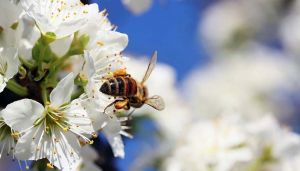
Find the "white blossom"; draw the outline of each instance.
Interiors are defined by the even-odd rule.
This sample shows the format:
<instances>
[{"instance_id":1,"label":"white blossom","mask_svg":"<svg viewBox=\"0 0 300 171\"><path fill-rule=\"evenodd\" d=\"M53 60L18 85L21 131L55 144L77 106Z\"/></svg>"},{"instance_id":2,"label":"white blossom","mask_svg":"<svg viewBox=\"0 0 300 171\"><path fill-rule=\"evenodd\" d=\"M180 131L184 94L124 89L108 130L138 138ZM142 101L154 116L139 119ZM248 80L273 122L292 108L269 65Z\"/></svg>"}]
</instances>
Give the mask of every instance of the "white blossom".
<instances>
[{"instance_id":1,"label":"white blossom","mask_svg":"<svg viewBox=\"0 0 300 171\"><path fill-rule=\"evenodd\" d=\"M246 128L249 135L249 144L253 150L254 156L259 156L263 155L262 153L266 152L266 149L269 149L270 161L267 161L262 167L267 171L274 171L285 170L290 171L299 169L300 167L299 160L300 162L300 139L299 135L291 131L287 128L281 127L274 117L268 115L260 119L256 119L258 120L249 124L248 124Z\"/></svg>"},{"instance_id":2,"label":"white blossom","mask_svg":"<svg viewBox=\"0 0 300 171\"><path fill-rule=\"evenodd\" d=\"M259 46L255 46L226 56L223 60L217 60L205 67L195 72L185 81L186 85L185 91L192 108L200 113L197 117L210 117L226 113L239 112L248 118L253 118L260 117L257 115L271 112L283 119L290 118L295 108L289 103L288 94L296 92L299 86L299 78L297 77L298 67L293 60L286 57L277 51ZM286 96L280 92L287 92Z\"/></svg>"},{"instance_id":3,"label":"white blossom","mask_svg":"<svg viewBox=\"0 0 300 171\"><path fill-rule=\"evenodd\" d=\"M90 144L91 142L86 135L91 135L95 133L92 127L91 122L85 111L77 100L70 101L72 91L73 93L74 79L73 73L69 75L59 82L56 88L50 93L50 104L44 107L39 103L33 100L25 99L14 102L8 105L2 112L3 117L6 123L13 129L19 132L21 136L16 146L16 156L22 160L36 160L44 158L48 159L50 163L48 164L49 168L53 165L62 170L73 170L76 164L80 159L79 153L80 145L78 138L79 137Z\"/></svg>"},{"instance_id":4,"label":"white blossom","mask_svg":"<svg viewBox=\"0 0 300 171\"><path fill-rule=\"evenodd\" d=\"M214 120L198 121L192 122L180 139L178 139L174 150L164 163L164 169L167 170L177 171L182 170L207 170L216 171L259 170L273 171L274 170L291 170L299 168L299 151L300 139L299 135L293 133L281 127L272 115L266 116L256 120L250 121L244 120L239 118L239 113L229 116L221 116Z\"/></svg>"},{"instance_id":5,"label":"white blossom","mask_svg":"<svg viewBox=\"0 0 300 171\"><path fill-rule=\"evenodd\" d=\"M49 0L22 0L21 2L22 6L28 15L32 17L35 21L38 27L43 34L50 32L55 34L56 38L62 38L70 35L77 31L86 24L91 13L98 12L98 7L96 4L88 5L83 5L79 0L69 1L61 0L57 1Z\"/></svg>"},{"instance_id":6,"label":"white blossom","mask_svg":"<svg viewBox=\"0 0 300 171\"><path fill-rule=\"evenodd\" d=\"M201 170L224 171L228 171L234 168L235 165L241 163L250 161L252 157L251 149L244 144L247 144L247 135L240 124L238 119L234 118L219 119L208 121L196 121L190 124L186 129L181 138L179 138L174 148L174 151L166 161L165 166L165 170L169 171L192 170Z\"/></svg>"},{"instance_id":7,"label":"white blossom","mask_svg":"<svg viewBox=\"0 0 300 171\"><path fill-rule=\"evenodd\" d=\"M203 43L213 53L217 53L231 52L237 49L242 48L246 46L250 43L259 41L267 39L267 37L275 33L270 30L269 28L276 24L280 18L281 6L282 0L269 0L263 1L255 0L251 1L245 0L226 0L215 3L208 8L204 13L203 17L200 21L199 26L200 39Z\"/></svg>"}]
</instances>

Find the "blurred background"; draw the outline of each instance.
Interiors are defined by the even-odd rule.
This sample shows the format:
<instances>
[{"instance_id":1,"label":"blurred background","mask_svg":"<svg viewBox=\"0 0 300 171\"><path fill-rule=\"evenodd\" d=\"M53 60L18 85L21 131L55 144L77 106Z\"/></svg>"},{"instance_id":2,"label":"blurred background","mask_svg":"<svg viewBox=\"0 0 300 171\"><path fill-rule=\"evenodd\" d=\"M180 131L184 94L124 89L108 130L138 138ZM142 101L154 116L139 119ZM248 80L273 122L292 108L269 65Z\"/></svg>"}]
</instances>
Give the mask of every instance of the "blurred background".
<instances>
[{"instance_id":1,"label":"blurred background","mask_svg":"<svg viewBox=\"0 0 300 171\"><path fill-rule=\"evenodd\" d=\"M240 162L234 159L231 166L222 166L225 161L222 149L225 139L237 139L238 135L222 137L222 132L228 128L218 128L208 136L201 135L201 130L207 133L209 128L204 127L195 134L190 143L186 134L193 132L194 127L200 126L213 122L217 119L224 120L229 116L239 117L241 125L253 122L270 115L281 129L289 128L293 133L299 132L299 75L299 57L300 29L299 16L300 2L296 0L163 0L148 0L136 1L132 0L114 1L102 0L99 5L101 9L107 9L111 22L118 26L118 31L128 34L130 41L125 54L133 58L129 64L129 72L141 80L151 54L155 50L159 50L158 66L148 82L150 94L159 94L165 99L167 108L162 112L157 112L151 109L137 110L131 123L134 139L125 139L126 158L114 160L113 164L116 170L176 170L246 170L250 171L259 170L297 170L299 164L289 164L291 168L286 168L285 164L277 164L276 168L252 163L263 153L263 148L257 152L252 149L253 157L243 164L248 166L239 168L236 164ZM211 140L211 145L201 145L205 139L213 139L217 137L217 140ZM278 143L282 137L272 137L274 141L265 144ZM293 161L300 157L298 153L286 161ZM260 141L253 146L265 146ZM268 134L275 131L271 125ZM207 149L215 151L207 153ZM88 1L92 3L99 1Z\"/></svg>"},{"instance_id":2,"label":"blurred background","mask_svg":"<svg viewBox=\"0 0 300 171\"><path fill-rule=\"evenodd\" d=\"M126 124L132 128L128 132L134 135L133 139L124 138L126 155L125 159L114 158L111 150L104 137L100 136L93 146L98 156L93 164L105 171L156 171L160 170L173 171L197 170L202 171L295 171L300 169L300 126L300 95L299 91L300 85L300 1L296 0L139 0L89 0L84 3L98 3L100 8L108 11L110 21L117 26L118 31L129 35L129 44L123 55L130 57L128 64L128 71L135 79L141 79L147 67L150 57L154 50L158 50L158 63L147 84L151 95L161 95L164 99L167 107L162 113L148 107L136 110L133 115L133 119Z\"/></svg>"}]
</instances>

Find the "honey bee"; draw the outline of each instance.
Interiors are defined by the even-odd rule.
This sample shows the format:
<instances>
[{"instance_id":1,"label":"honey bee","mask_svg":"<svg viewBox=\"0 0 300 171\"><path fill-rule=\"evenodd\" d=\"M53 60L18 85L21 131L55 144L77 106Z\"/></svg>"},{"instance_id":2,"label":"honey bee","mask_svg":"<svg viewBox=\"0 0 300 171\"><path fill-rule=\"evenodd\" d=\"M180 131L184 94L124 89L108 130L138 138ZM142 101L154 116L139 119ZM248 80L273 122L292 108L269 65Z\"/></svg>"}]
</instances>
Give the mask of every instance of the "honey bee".
<instances>
[{"instance_id":1,"label":"honey bee","mask_svg":"<svg viewBox=\"0 0 300 171\"><path fill-rule=\"evenodd\" d=\"M125 69L116 70L113 74L113 76L107 79L101 86L100 91L105 94L112 96L116 98L116 100L106 107L104 113L109 106L114 105L116 109L122 109L129 110L130 107L139 108L146 104L158 110L162 110L165 108L165 104L163 100L160 96L156 95L152 96L153 97L148 97L148 89L144 84L149 77L155 66L157 59L157 52L155 51L151 59L146 72L141 82L139 82L134 79L128 74L127 74Z\"/></svg>"}]
</instances>

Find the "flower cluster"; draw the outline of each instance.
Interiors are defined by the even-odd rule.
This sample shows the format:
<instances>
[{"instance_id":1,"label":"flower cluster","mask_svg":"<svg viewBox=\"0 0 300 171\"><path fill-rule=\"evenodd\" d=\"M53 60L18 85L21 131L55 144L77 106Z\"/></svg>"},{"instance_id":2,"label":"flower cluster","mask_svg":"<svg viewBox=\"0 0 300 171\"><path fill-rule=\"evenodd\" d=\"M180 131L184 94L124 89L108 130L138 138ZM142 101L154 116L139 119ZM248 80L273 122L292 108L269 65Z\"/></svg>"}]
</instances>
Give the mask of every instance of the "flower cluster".
<instances>
[{"instance_id":1,"label":"flower cluster","mask_svg":"<svg viewBox=\"0 0 300 171\"><path fill-rule=\"evenodd\" d=\"M133 164L132 170L141 170L150 166L166 171L198 170L203 171L270 171L285 170L290 171L299 170L300 152L299 119L298 115L299 91L299 49L299 5L298 1L288 3L282 0L268 0L264 1L254 0L224 0L213 3L206 10L199 26L202 41L209 51L209 56L214 57L208 64L199 66L188 78L183 81L183 89L176 89L175 74L171 67L159 63L150 80L149 89L163 96L168 107L161 115L146 109L140 114L147 114L154 119L154 123L159 132L154 140L159 142L154 148L152 144L142 145L145 151ZM138 77L138 70L142 71L141 65L147 65L141 60L129 60L130 65L136 70L129 73Z\"/></svg>"},{"instance_id":2,"label":"flower cluster","mask_svg":"<svg viewBox=\"0 0 300 171\"><path fill-rule=\"evenodd\" d=\"M75 170L82 161L80 149L87 144L92 144L99 131L103 131L112 147L115 156L124 157L124 146L120 134L129 135L122 129L127 128L121 125L127 118L116 114L113 108L104 109L115 100L99 91L105 78L110 77L116 69L125 69L121 53L128 44L128 35L117 32L115 28L108 20L106 11L99 11L97 4L85 5L78 0L23 0L19 1L1 0L0 5L0 10L4 15L0 15L0 92L11 91L20 99L10 103L0 112L0 135L1 155L6 152L19 160L32 160L47 159L49 168L57 168L61 170Z\"/></svg>"},{"instance_id":3,"label":"flower cluster","mask_svg":"<svg viewBox=\"0 0 300 171\"><path fill-rule=\"evenodd\" d=\"M200 170L233 171L241 170L250 171L267 170L265 171L286 170L298 170L300 166L299 164L300 156L300 136L285 129L280 127L273 116L266 116L258 120L245 123L236 114L232 117L221 117L215 120L200 121L191 125L180 141L177 142L176 147L169 158L164 163L165 170Z\"/></svg>"}]
</instances>

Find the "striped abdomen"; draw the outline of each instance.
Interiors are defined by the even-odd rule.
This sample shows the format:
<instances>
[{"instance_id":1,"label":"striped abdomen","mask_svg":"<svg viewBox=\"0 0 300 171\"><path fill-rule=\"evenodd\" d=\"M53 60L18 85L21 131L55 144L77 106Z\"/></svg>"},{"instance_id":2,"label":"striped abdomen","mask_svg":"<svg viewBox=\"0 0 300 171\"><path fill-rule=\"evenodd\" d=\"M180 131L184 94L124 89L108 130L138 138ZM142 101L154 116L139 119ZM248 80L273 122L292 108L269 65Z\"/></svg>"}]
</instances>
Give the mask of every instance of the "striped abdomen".
<instances>
[{"instance_id":1,"label":"striped abdomen","mask_svg":"<svg viewBox=\"0 0 300 171\"><path fill-rule=\"evenodd\" d=\"M136 95L137 91L137 84L135 80L129 77L125 77L119 76L118 77L114 77L110 78L101 86L100 91L105 94L113 96L122 96L131 97Z\"/></svg>"}]
</instances>

